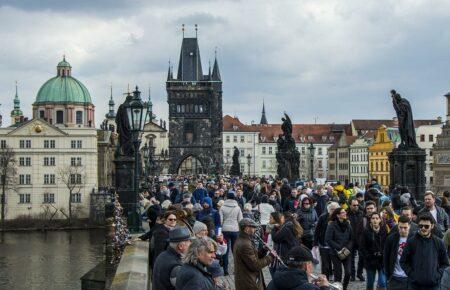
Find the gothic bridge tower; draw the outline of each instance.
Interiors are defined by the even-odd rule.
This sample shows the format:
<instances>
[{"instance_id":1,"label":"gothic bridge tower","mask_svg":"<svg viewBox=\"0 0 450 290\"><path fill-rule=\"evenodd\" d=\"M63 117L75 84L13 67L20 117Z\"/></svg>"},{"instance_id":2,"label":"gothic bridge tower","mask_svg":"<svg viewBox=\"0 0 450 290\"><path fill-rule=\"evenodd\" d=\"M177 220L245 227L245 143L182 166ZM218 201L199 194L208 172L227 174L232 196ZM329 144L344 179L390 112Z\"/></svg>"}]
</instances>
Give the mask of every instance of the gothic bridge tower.
<instances>
[{"instance_id":1,"label":"gothic bridge tower","mask_svg":"<svg viewBox=\"0 0 450 290\"><path fill-rule=\"evenodd\" d=\"M176 79L173 74L173 68L169 66L166 86L169 109L169 137L170 173L187 174L216 174L222 172L223 155L222 148L222 84L217 57L215 57L212 72L210 66L207 74L203 74L200 53L197 36L193 38L185 38L183 25L183 37Z\"/></svg>"}]
</instances>

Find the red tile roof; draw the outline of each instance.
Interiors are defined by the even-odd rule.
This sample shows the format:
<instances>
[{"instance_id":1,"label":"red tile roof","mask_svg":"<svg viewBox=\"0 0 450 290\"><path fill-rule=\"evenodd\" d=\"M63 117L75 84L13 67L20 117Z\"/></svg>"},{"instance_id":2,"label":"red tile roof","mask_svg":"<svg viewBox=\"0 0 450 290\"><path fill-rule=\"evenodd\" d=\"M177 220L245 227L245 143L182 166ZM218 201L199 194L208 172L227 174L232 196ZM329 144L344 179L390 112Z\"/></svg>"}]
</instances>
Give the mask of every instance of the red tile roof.
<instances>
[{"instance_id":1,"label":"red tile roof","mask_svg":"<svg viewBox=\"0 0 450 290\"><path fill-rule=\"evenodd\" d=\"M395 119L379 120L371 120L357 119L352 121L354 127L357 131L361 130L377 130L381 125L385 125L388 127L397 127L399 122ZM416 120L414 121L415 125L416 128L423 125L434 125L439 124L442 122L441 121L437 119L432 119L434 120Z\"/></svg>"}]
</instances>

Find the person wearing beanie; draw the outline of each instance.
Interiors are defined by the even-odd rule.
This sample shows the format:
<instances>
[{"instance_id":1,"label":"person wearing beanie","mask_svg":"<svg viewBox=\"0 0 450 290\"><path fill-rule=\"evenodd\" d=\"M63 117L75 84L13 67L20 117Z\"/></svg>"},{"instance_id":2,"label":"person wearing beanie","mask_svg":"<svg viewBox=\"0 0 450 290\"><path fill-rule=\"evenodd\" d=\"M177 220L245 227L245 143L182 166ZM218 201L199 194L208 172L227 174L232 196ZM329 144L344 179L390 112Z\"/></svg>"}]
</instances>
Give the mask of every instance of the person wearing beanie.
<instances>
[{"instance_id":1,"label":"person wearing beanie","mask_svg":"<svg viewBox=\"0 0 450 290\"><path fill-rule=\"evenodd\" d=\"M208 236L213 237L218 228L221 226L220 216L218 211L217 210L213 208L213 203L211 198L209 197L205 197L204 200L202 207L204 207L198 213L197 211L196 219L206 224L208 228Z\"/></svg>"},{"instance_id":2,"label":"person wearing beanie","mask_svg":"<svg viewBox=\"0 0 450 290\"><path fill-rule=\"evenodd\" d=\"M202 238L207 236L208 234L208 230L207 226L203 222L197 221L194 224L193 228L193 232L196 237L198 238Z\"/></svg>"}]
</instances>

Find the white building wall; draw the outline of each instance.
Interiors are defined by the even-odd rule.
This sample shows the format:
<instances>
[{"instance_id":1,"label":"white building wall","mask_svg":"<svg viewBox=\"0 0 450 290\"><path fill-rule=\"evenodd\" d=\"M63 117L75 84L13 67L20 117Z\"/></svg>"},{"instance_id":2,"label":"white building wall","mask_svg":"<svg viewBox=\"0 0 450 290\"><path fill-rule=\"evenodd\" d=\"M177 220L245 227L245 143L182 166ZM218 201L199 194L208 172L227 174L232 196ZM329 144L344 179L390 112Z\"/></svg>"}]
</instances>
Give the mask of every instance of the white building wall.
<instances>
[{"instance_id":1,"label":"white building wall","mask_svg":"<svg viewBox=\"0 0 450 290\"><path fill-rule=\"evenodd\" d=\"M232 158L235 146L240 150L240 157L239 161L241 166L241 170L244 175L247 175L249 171L251 175L260 175L259 169L260 163L257 147L259 133L257 132L226 131L222 132L223 142L223 152L224 170L227 175L232 164ZM251 157L250 162L250 168L248 165L248 160L247 156L250 154Z\"/></svg>"},{"instance_id":2,"label":"white building wall","mask_svg":"<svg viewBox=\"0 0 450 290\"><path fill-rule=\"evenodd\" d=\"M426 169L425 173L426 183L426 188L431 189L433 178L434 176L432 167L434 162L433 160L432 149L433 145L436 141L437 134L441 134L442 130L442 124L438 124L436 125L427 125L419 126L416 130L416 141L420 148L424 149L426 152Z\"/></svg>"}]
</instances>

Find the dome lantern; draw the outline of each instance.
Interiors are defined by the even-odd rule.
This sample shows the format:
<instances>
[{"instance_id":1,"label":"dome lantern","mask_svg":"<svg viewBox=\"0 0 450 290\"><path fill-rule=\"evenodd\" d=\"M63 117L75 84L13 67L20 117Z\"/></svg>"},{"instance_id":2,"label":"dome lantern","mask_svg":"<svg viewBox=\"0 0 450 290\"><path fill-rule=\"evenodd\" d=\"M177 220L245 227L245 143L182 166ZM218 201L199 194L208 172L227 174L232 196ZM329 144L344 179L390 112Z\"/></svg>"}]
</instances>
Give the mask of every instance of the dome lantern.
<instances>
[{"instance_id":1,"label":"dome lantern","mask_svg":"<svg viewBox=\"0 0 450 290\"><path fill-rule=\"evenodd\" d=\"M57 76L65 77L66 76L71 76L71 66L66 60L64 55L62 61L58 63L57 68Z\"/></svg>"}]
</instances>

